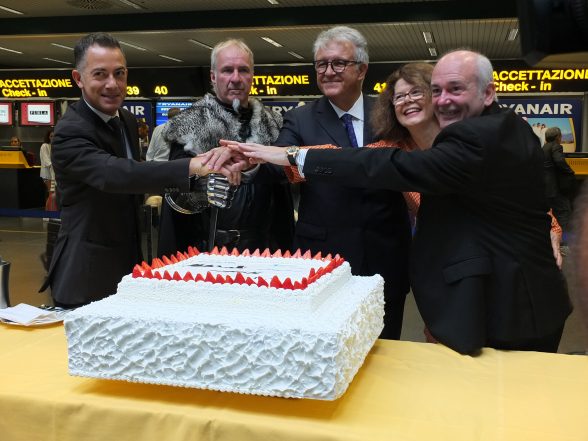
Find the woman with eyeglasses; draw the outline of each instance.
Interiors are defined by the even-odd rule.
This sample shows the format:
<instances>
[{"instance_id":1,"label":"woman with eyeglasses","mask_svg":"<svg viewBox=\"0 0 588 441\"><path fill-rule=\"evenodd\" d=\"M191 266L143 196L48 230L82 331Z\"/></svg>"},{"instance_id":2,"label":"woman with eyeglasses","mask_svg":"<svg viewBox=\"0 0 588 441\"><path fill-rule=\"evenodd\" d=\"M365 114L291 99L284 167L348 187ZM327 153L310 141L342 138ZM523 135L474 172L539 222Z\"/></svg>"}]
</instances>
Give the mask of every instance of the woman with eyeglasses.
<instances>
[{"instance_id":1,"label":"woman with eyeglasses","mask_svg":"<svg viewBox=\"0 0 588 441\"><path fill-rule=\"evenodd\" d=\"M433 65L425 63L408 63L393 72L386 80L386 87L380 95L371 115L371 122L375 139L381 140L365 146L375 148L397 147L405 150L426 149L431 147L435 138L440 131L440 127L434 115L430 88ZM554 256L560 269L562 264L562 258L559 248L561 240L562 230L557 221L550 211L552 222L551 236ZM404 196L414 225L420 201L420 194L416 192L403 192ZM298 182L302 180L296 167L290 167L287 173L292 182ZM332 145L314 146L311 148L338 148Z\"/></svg>"},{"instance_id":2,"label":"woman with eyeglasses","mask_svg":"<svg viewBox=\"0 0 588 441\"><path fill-rule=\"evenodd\" d=\"M365 146L375 148L389 148L394 147L406 150L428 149L433 145L433 141L440 131L439 125L433 111L432 95L430 86L433 66L425 63L410 63L401 67L390 75L386 82L386 88L381 94L371 116L371 122L375 138L381 141ZM554 258L561 269L562 257L558 247L561 241L561 229L550 211L552 221L551 240ZM404 196L414 221L416 217L420 203L420 194L415 192L403 192ZM286 168L286 173L292 182L302 181L296 164ZM339 148L332 145L320 145L306 148ZM425 334L429 342L436 341L425 328Z\"/></svg>"}]
</instances>

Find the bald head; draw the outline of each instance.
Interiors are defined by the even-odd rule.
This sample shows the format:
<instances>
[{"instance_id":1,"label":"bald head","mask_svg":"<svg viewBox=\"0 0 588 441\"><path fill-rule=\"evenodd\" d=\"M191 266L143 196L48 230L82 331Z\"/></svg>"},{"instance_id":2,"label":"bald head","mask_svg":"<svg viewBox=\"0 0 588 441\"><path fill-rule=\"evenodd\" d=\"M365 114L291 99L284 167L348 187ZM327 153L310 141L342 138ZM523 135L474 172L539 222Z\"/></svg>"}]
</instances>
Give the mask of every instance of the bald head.
<instances>
[{"instance_id":1,"label":"bald head","mask_svg":"<svg viewBox=\"0 0 588 441\"><path fill-rule=\"evenodd\" d=\"M492 76L492 66L489 60L481 54L466 50L459 50L448 53L437 62L432 74L431 87L435 112L440 124L441 128L470 117L479 116L486 107L490 106L496 97L495 88Z\"/></svg>"}]
</instances>

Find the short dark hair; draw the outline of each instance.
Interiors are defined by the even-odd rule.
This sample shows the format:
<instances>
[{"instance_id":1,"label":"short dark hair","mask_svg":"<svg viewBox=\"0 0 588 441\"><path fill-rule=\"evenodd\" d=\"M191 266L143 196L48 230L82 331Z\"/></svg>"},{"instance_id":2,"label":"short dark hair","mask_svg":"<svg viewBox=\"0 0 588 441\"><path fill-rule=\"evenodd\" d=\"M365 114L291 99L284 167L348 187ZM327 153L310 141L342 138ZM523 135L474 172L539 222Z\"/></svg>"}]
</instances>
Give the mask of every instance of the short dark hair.
<instances>
[{"instance_id":1,"label":"short dark hair","mask_svg":"<svg viewBox=\"0 0 588 441\"><path fill-rule=\"evenodd\" d=\"M168 109L168 119L170 119L174 117L180 113L181 111L181 109L177 107L172 107Z\"/></svg>"},{"instance_id":2,"label":"short dark hair","mask_svg":"<svg viewBox=\"0 0 588 441\"><path fill-rule=\"evenodd\" d=\"M82 70L87 50L92 46L96 45L101 47L116 48L122 51L121 47L117 39L110 34L98 32L89 34L83 37L79 40L74 48L74 65L77 70Z\"/></svg>"},{"instance_id":3,"label":"short dark hair","mask_svg":"<svg viewBox=\"0 0 588 441\"><path fill-rule=\"evenodd\" d=\"M545 141L547 142L551 142L555 141L558 137L559 136L561 136L561 130L557 127L549 127L545 132Z\"/></svg>"},{"instance_id":4,"label":"short dark hair","mask_svg":"<svg viewBox=\"0 0 588 441\"><path fill-rule=\"evenodd\" d=\"M44 139L44 143L50 144L51 143L51 139L50 136L52 132L53 134L54 129L52 128L50 128L45 134Z\"/></svg>"},{"instance_id":5,"label":"short dark hair","mask_svg":"<svg viewBox=\"0 0 588 441\"><path fill-rule=\"evenodd\" d=\"M425 63L409 63L402 66L391 74L386 81L386 88L382 91L372 112L370 120L376 140L399 141L406 141L411 138L408 130L399 123L396 117L394 106L392 102L395 84L401 79L412 85L422 88L426 94L430 94L431 88L431 78L433 69L432 65Z\"/></svg>"}]
</instances>

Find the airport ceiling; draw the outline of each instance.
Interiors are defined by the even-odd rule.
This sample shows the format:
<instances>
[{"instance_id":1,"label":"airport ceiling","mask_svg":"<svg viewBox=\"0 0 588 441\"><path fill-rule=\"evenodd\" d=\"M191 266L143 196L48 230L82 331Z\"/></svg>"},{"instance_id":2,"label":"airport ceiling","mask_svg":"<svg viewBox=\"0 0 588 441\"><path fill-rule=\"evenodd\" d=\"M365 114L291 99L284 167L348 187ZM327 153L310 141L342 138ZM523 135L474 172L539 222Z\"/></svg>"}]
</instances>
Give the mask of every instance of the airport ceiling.
<instances>
[{"instance_id":1,"label":"airport ceiling","mask_svg":"<svg viewBox=\"0 0 588 441\"><path fill-rule=\"evenodd\" d=\"M398 62L422 60L435 61L436 55L454 48L466 46L480 51L493 59L521 59L520 36L511 34L519 27L515 0L290 0L0 0L0 69L42 68L71 68L73 57L72 49L79 37L89 32L102 31L113 33L123 44L129 67L209 66L210 48L226 37L244 38L255 54L256 64L310 63L312 59L311 44L319 32L331 26L343 24L355 27L365 35L368 41L371 62ZM277 47L261 38L268 37L283 46ZM430 32L431 42L425 41L424 32Z\"/></svg>"}]
</instances>

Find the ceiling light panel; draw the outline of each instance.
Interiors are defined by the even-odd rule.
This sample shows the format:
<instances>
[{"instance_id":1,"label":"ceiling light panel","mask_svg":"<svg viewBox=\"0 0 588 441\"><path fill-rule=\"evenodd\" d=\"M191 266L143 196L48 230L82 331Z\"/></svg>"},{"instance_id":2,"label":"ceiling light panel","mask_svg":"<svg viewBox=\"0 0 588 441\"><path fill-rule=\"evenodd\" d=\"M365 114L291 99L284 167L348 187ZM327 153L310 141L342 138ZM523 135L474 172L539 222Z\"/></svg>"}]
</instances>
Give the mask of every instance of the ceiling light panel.
<instances>
[{"instance_id":1,"label":"ceiling light panel","mask_svg":"<svg viewBox=\"0 0 588 441\"><path fill-rule=\"evenodd\" d=\"M513 41L517 38L519 30L518 28L512 28L509 32L507 37L507 41Z\"/></svg>"},{"instance_id":2,"label":"ceiling light panel","mask_svg":"<svg viewBox=\"0 0 588 441\"><path fill-rule=\"evenodd\" d=\"M127 42L120 40L119 39L119 43L122 45L142 51L146 51L147 49L144 48Z\"/></svg>"},{"instance_id":3,"label":"ceiling light panel","mask_svg":"<svg viewBox=\"0 0 588 441\"><path fill-rule=\"evenodd\" d=\"M23 54L23 52L7 48L3 47L0 46L0 50L13 53L19 54Z\"/></svg>"},{"instance_id":4,"label":"ceiling light panel","mask_svg":"<svg viewBox=\"0 0 588 441\"><path fill-rule=\"evenodd\" d=\"M56 43L51 43L51 45L56 47L72 51L74 50L74 48L69 46L64 45Z\"/></svg>"},{"instance_id":5,"label":"ceiling light panel","mask_svg":"<svg viewBox=\"0 0 588 441\"><path fill-rule=\"evenodd\" d=\"M276 47L283 47L282 45L269 37L259 37L263 40Z\"/></svg>"},{"instance_id":6,"label":"ceiling light panel","mask_svg":"<svg viewBox=\"0 0 588 441\"><path fill-rule=\"evenodd\" d=\"M188 39L189 42L195 45L202 47L206 49L212 50L213 48L213 47L199 41L194 39Z\"/></svg>"},{"instance_id":7,"label":"ceiling light panel","mask_svg":"<svg viewBox=\"0 0 588 441\"><path fill-rule=\"evenodd\" d=\"M56 59L53 58L43 57L44 60L46 60L58 63L69 65L73 64L72 63Z\"/></svg>"},{"instance_id":8,"label":"ceiling light panel","mask_svg":"<svg viewBox=\"0 0 588 441\"><path fill-rule=\"evenodd\" d=\"M301 55L293 51L289 51L288 53L298 59L303 59L305 58Z\"/></svg>"},{"instance_id":9,"label":"ceiling light panel","mask_svg":"<svg viewBox=\"0 0 588 441\"><path fill-rule=\"evenodd\" d=\"M176 58L165 55L159 54L159 57L167 59L178 62L182 62L183 64L183 60Z\"/></svg>"},{"instance_id":10,"label":"ceiling light panel","mask_svg":"<svg viewBox=\"0 0 588 441\"><path fill-rule=\"evenodd\" d=\"M24 13L20 11L13 9L0 5L0 10L2 10L13 14L20 15L24 15Z\"/></svg>"}]
</instances>

